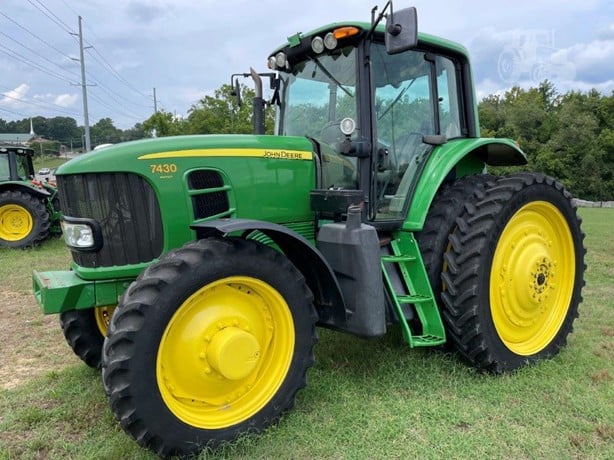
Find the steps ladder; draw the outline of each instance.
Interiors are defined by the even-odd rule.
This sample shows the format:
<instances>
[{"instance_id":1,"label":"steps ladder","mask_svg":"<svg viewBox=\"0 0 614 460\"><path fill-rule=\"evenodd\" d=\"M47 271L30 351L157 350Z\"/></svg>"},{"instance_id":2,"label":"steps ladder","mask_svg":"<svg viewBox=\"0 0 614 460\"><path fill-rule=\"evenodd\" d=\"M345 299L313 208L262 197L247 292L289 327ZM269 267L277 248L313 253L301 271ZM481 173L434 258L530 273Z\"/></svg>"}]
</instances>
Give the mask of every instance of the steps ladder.
<instances>
[{"instance_id":1,"label":"steps ladder","mask_svg":"<svg viewBox=\"0 0 614 460\"><path fill-rule=\"evenodd\" d=\"M396 238L390 242L393 254L381 256L381 264L386 287L394 306L401 325L404 338L411 348L442 345L446 341L444 328L441 318L420 253L416 240L411 232L401 231ZM412 304L422 326L421 334L416 334L412 331L407 319L406 309ZM395 264L399 271L406 293L398 293L390 275L390 269L395 270Z\"/></svg>"}]
</instances>

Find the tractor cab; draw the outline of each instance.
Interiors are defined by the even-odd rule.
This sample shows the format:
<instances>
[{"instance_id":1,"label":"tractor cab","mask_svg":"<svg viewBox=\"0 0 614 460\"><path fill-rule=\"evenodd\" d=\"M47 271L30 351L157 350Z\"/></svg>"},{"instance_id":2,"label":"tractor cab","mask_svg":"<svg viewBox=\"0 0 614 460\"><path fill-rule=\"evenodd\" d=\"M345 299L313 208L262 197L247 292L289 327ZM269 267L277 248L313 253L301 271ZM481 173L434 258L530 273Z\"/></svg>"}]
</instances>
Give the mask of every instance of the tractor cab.
<instances>
[{"instance_id":1,"label":"tractor cab","mask_svg":"<svg viewBox=\"0 0 614 460\"><path fill-rule=\"evenodd\" d=\"M282 136L306 136L312 140L321 161L321 171L317 186L327 198L318 201L326 205L316 211L339 215L339 209L327 209L332 202L344 206L363 203L364 220L378 227L396 228L403 223L422 169L436 147L452 140L478 136L473 110L466 109L473 106L471 83L466 52L461 46L430 36L417 35L414 8L389 13L386 28L377 27L382 15L370 23L338 23L290 37L286 46L277 49L269 57L268 66L279 73L278 106L276 134ZM352 197L347 200L329 200L334 194Z\"/></svg>"},{"instance_id":2,"label":"tractor cab","mask_svg":"<svg viewBox=\"0 0 614 460\"><path fill-rule=\"evenodd\" d=\"M13 181L26 181L34 178L34 169L32 160L33 150L28 148L13 146L0 146L0 182Z\"/></svg>"}]
</instances>

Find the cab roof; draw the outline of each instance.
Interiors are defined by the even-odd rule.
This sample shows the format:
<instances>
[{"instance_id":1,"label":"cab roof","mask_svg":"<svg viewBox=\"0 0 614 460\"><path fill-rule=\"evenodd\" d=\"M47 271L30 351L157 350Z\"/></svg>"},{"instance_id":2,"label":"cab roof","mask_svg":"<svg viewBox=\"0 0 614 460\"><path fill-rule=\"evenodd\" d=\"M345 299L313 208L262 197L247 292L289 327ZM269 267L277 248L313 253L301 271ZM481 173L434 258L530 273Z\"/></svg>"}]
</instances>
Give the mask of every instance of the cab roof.
<instances>
[{"instance_id":1,"label":"cab roof","mask_svg":"<svg viewBox=\"0 0 614 460\"><path fill-rule=\"evenodd\" d=\"M323 35L328 32L341 27L355 27L361 30L362 34L367 33L371 28L371 24L366 22L356 22L349 21L345 22L336 22L317 28L306 33L299 32L290 36L285 44L275 49L270 55L274 55L283 50L297 46L306 39L309 40L318 35ZM426 33L418 32L418 43L417 47L436 47L450 52L468 57L469 53L464 46L456 42ZM376 28L374 34L383 40L385 29L385 25L381 22Z\"/></svg>"}]
</instances>

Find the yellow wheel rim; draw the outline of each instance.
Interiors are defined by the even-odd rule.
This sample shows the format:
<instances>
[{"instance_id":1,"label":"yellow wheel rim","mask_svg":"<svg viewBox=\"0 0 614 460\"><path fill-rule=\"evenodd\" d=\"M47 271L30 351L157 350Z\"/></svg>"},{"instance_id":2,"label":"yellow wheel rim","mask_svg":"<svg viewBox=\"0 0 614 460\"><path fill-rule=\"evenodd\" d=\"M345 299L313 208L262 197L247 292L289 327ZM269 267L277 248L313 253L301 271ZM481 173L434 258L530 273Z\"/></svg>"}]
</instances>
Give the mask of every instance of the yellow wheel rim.
<instances>
[{"instance_id":1,"label":"yellow wheel rim","mask_svg":"<svg viewBox=\"0 0 614 460\"><path fill-rule=\"evenodd\" d=\"M530 356L543 350L554 338L560 329L568 311L573 291L575 276L575 256L573 238L566 220L558 208L548 202L536 201L527 204L517 211L504 228L494 254L490 279L490 298L492 318L498 334L509 350L519 355Z\"/></svg>"},{"instance_id":2,"label":"yellow wheel rim","mask_svg":"<svg viewBox=\"0 0 614 460\"><path fill-rule=\"evenodd\" d=\"M105 306L103 307L98 307L94 309L95 320L101 335L106 337L110 322L114 311L117 306Z\"/></svg>"},{"instance_id":3,"label":"yellow wheel rim","mask_svg":"<svg viewBox=\"0 0 614 460\"><path fill-rule=\"evenodd\" d=\"M249 277L237 276L222 279L204 286L188 298L178 309L169 322L162 337L158 351L156 369L158 387L165 404L174 415L191 426L204 429L219 429L238 424L259 412L275 395L284 381L293 357L295 340L293 319L287 303L278 291L263 281Z\"/></svg>"},{"instance_id":4,"label":"yellow wheel rim","mask_svg":"<svg viewBox=\"0 0 614 460\"><path fill-rule=\"evenodd\" d=\"M33 220L31 215L26 208L15 204L9 204L0 206L0 238L6 241L20 241L27 237L31 232L33 228Z\"/></svg>"}]
</instances>

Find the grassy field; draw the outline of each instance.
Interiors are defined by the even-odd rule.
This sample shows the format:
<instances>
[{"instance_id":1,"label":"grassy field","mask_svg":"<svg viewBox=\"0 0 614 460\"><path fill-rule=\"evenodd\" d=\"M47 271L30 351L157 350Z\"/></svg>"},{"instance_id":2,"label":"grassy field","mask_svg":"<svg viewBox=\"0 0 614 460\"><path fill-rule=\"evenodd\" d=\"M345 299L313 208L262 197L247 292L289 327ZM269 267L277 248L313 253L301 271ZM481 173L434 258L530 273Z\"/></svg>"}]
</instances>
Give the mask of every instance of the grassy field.
<instances>
[{"instance_id":1,"label":"grassy field","mask_svg":"<svg viewBox=\"0 0 614 460\"><path fill-rule=\"evenodd\" d=\"M411 350L402 342L399 330L392 330L385 338L369 341L321 329L316 353L317 364L310 370L307 389L299 393L295 409L260 437L248 436L215 452L204 452L201 458L376 459L403 458L486 458L613 459L614 451L614 210L583 209L588 268L583 303L568 345L556 358L502 377L486 375L467 366L454 355L435 350ZM42 247L23 251L0 249L0 459L127 459L155 459L153 455L138 447L120 428L109 411L98 372L86 367L72 353L61 335L57 317L43 317L31 296L30 274L32 269L65 269L70 258L60 239L52 239Z\"/></svg>"},{"instance_id":2,"label":"grassy field","mask_svg":"<svg viewBox=\"0 0 614 460\"><path fill-rule=\"evenodd\" d=\"M64 157L47 156L39 157L34 158L34 166L35 172L44 167L52 169L56 168L67 161Z\"/></svg>"}]
</instances>

